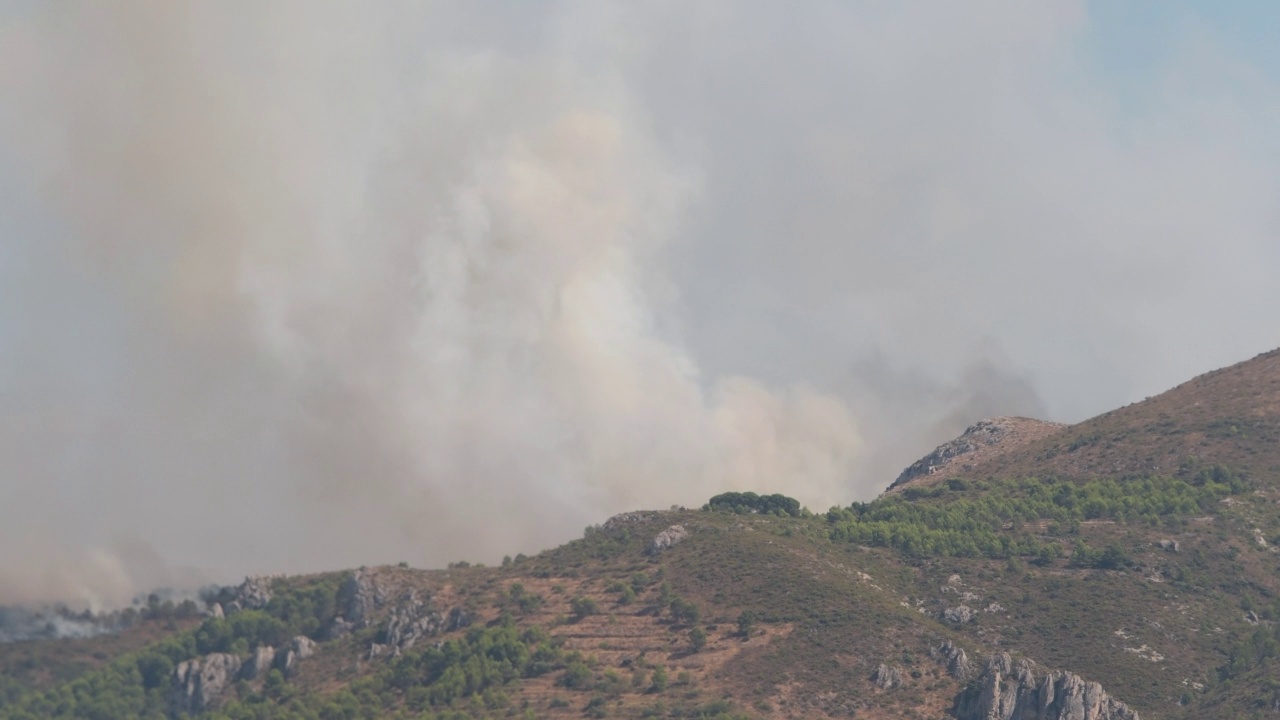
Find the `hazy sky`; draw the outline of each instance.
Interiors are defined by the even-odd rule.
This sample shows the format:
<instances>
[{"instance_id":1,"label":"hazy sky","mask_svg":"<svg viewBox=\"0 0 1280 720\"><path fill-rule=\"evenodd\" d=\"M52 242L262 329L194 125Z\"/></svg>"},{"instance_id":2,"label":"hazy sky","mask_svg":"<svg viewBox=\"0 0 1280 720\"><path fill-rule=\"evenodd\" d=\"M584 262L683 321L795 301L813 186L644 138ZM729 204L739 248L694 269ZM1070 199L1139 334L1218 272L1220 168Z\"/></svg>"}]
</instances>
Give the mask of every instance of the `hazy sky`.
<instances>
[{"instance_id":1,"label":"hazy sky","mask_svg":"<svg viewBox=\"0 0 1280 720\"><path fill-rule=\"evenodd\" d=\"M206 2L43 3L0 0L0 602L60 597L110 602L151 584L406 560L425 565L539 550L623 509L699 503L724 488L790 492L814 508L872 498L908 463L985 415L1024 414L1070 422L1149 396L1193 375L1280 346L1280 47L1280 10L1273 3L1004 1L948 2Z\"/></svg>"}]
</instances>

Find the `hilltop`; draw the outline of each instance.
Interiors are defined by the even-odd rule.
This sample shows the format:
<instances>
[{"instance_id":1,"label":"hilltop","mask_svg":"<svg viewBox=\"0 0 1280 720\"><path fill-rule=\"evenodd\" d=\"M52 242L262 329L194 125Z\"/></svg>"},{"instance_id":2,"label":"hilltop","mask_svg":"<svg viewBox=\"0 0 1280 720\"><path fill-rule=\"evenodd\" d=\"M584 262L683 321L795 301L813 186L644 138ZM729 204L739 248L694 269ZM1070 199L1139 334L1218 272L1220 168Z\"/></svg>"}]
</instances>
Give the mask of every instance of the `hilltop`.
<instances>
[{"instance_id":1,"label":"hilltop","mask_svg":"<svg viewBox=\"0 0 1280 720\"><path fill-rule=\"evenodd\" d=\"M533 556L508 558L498 568L455 563L446 568L376 567L297 577L257 578L206 595L199 607L159 603L125 622L117 635L0 644L0 718L385 718L613 717L890 718L1161 720L1280 718L1280 635L1280 449L1276 443L1280 353L1270 353L1181 385L1154 398L1069 427L1012 417L979 424L912 467L879 499L814 513L787 497L726 492L700 508L626 513L586 529L580 539Z\"/></svg>"},{"instance_id":2,"label":"hilltop","mask_svg":"<svg viewBox=\"0 0 1280 720\"><path fill-rule=\"evenodd\" d=\"M1175 473L1188 466L1220 463L1261 477L1280 478L1280 349L1232 366L1207 373L1154 397L1109 412L1075 425L1067 426L1017 418L1017 429L982 451L935 464L934 472L905 473L892 485L896 490L906 484L933 484L953 477L984 478L1040 475L1079 478L1120 476L1128 474ZM965 440L984 424L980 423L911 467L926 463L941 450Z\"/></svg>"}]
</instances>

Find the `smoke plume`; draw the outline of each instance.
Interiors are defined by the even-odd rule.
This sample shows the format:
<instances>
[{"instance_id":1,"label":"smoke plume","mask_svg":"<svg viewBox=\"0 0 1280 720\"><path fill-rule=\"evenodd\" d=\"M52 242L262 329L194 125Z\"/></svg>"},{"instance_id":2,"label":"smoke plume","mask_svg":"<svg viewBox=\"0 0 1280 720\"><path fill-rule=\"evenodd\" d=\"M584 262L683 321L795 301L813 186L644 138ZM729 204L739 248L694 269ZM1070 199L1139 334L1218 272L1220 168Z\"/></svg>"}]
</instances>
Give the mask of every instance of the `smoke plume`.
<instances>
[{"instance_id":1,"label":"smoke plume","mask_svg":"<svg viewBox=\"0 0 1280 720\"><path fill-rule=\"evenodd\" d=\"M53 357L79 368L41 368L35 356L16 390L32 406L11 416L2 436L20 496L5 508L36 508L31 526L80 511L85 539L130 529L190 563L234 570L311 568L403 559L434 563L463 556L485 559L566 539L609 513L647 504L694 503L723 488L783 489L813 504L842 499L860 440L842 402L801 385L773 388L747 377L705 374L666 320L678 300L657 259L698 189L697 173L667 154L614 72L574 56L598 50L578 31L547 29L557 42L512 55L434 41L430 14L420 18L428 38L397 30L404 17L310 6L136 3L33 18L8 30L30 34L24 88L36 110L18 114L10 136L33 141L9 147L60 223L53 246L23 248L41 272L18 294L35 302L25 343L66 342ZM24 552L6 556L0 591L26 601L91 591L118 598L157 574L132 572L106 551L41 563L38 582L21 554L60 543L18 520L5 531ZM81 297L44 296L51 273ZM63 321L84 326L85 336L49 327ZM89 387L65 387L68 372Z\"/></svg>"}]
</instances>

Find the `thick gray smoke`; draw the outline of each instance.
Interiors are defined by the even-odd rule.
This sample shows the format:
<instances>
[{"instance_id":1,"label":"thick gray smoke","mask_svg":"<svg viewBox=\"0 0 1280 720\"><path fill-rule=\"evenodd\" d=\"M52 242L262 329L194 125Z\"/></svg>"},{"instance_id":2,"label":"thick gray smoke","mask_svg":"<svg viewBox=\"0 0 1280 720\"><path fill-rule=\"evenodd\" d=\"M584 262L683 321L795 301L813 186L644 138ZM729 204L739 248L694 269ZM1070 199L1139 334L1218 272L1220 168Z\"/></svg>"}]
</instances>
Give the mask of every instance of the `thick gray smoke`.
<instances>
[{"instance_id":1,"label":"thick gray smoke","mask_svg":"<svg viewBox=\"0 0 1280 720\"><path fill-rule=\"evenodd\" d=\"M1174 63L1167 92L1119 126L1106 94L1073 63L1069 44L1088 20L1077 3L874 4L682 3L533 3L141 2L0 5L0 443L0 601L79 600L110 606L143 588L260 571L316 569L395 561L485 560L566 540L616 510L699 502L725 488L789 492L814 508L871 497L915 457L982 415L1023 413L1075 420L1276 343L1243 308L1275 307L1275 166L1265 162L1275 87L1249 75L1255 108L1205 93L1233 65L1198 45L1198 77Z\"/></svg>"}]
</instances>

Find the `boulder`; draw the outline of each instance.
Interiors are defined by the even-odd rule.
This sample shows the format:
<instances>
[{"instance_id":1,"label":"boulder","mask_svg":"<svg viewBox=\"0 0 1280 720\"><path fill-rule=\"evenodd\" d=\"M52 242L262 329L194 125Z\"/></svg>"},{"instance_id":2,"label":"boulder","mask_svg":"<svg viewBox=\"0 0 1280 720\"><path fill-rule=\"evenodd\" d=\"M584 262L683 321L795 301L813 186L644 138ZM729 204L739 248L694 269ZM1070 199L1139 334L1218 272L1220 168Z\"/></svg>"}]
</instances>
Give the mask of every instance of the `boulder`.
<instances>
[{"instance_id":1,"label":"boulder","mask_svg":"<svg viewBox=\"0 0 1280 720\"><path fill-rule=\"evenodd\" d=\"M315 654L317 643L306 636L296 636L291 642L291 650L295 653L299 659L305 659L309 658Z\"/></svg>"},{"instance_id":2,"label":"boulder","mask_svg":"<svg viewBox=\"0 0 1280 720\"><path fill-rule=\"evenodd\" d=\"M653 554L659 553L670 548L683 541L689 536L689 532L681 525L674 525L659 533L654 537L650 545L649 551Z\"/></svg>"},{"instance_id":3,"label":"boulder","mask_svg":"<svg viewBox=\"0 0 1280 720\"><path fill-rule=\"evenodd\" d=\"M964 624L972 621L978 615L973 609L966 605L960 605L956 607L946 608L943 613L943 617L948 621L958 624Z\"/></svg>"},{"instance_id":4,"label":"boulder","mask_svg":"<svg viewBox=\"0 0 1280 720\"><path fill-rule=\"evenodd\" d=\"M346 636L356 629L353 623L349 622L344 618L338 615L331 623L324 633L326 640L334 640Z\"/></svg>"},{"instance_id":5,"label":"boulder","mask_svg":"<svg viewBox=\"0 0 1280 720\"><path fill-rule=\"evenodd\" d=\"M277 655L277 664L288 677L295 671L299 661L310 657L316 653L317 643L305 636L296 636L291 642L289 647L282 650L282 653Z\"/></svg>"}]
</instances>

